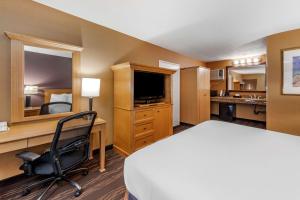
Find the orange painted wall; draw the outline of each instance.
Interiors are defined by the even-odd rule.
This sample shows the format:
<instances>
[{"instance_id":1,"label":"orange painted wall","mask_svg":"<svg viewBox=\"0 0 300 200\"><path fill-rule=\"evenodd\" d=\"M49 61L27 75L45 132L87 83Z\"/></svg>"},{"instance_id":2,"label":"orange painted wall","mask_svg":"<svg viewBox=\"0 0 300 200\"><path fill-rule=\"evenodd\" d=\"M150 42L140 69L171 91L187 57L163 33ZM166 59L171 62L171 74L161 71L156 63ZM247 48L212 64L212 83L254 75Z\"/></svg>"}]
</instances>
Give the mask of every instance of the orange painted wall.
<instances>
[{"instance_id":1,"label":"orange painted wall","mask_svg":"<svg viewBox=\"0 0 300 200\"><path fill-rule=\"evenodd\" d=\"M281 50L288 48L293 48L297 47L300 48L300 29L295 30L274 35L267 37L267 52L268 68L267 72L268 76L268 89L267 96L268 100L267 109L267 128L271 130L279 131L296 135L300 135L300 95L296 96L282 95L281 92L282 79Z\"/></svg>"}]
</instances>

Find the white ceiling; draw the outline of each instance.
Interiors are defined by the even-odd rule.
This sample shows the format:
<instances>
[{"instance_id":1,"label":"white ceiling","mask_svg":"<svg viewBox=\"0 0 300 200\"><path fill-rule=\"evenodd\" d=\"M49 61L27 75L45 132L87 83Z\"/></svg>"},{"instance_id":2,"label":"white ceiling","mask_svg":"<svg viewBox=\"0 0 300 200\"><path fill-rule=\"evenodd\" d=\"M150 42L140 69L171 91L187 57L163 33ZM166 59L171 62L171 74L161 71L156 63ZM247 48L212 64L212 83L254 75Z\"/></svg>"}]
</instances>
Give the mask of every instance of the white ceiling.
<instances>
[{"instance_id":1,"label":"white ceiling","mask_svg":"<svg viewBox=\"0 0 300 200\"><path fill-rule=\"evenodd\" d=\"M230 59L259 55L266 52L264 38L269 35L280 32L300 28L300 14L299 10L300 4L300 0L146 0L56 0L34 0L57 9L93 22L157 45L191 57L206 61Z\"/></svg>"}]
</instances>

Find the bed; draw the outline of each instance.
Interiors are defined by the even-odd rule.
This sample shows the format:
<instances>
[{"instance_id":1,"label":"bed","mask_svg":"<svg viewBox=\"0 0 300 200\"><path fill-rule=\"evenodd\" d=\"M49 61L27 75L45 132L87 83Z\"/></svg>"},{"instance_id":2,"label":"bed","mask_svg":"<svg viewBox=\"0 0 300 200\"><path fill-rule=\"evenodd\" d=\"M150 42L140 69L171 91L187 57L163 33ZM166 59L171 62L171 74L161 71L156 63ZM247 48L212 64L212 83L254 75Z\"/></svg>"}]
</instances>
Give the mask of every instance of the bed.
<instances>
[{"instance_id":1,"label":"bed","mask_svg":"<svg viewBox=\"0 0 300 200\"><path fill-rule=\"evenodd\" d=\"M300 199L300 137L285 134L276 132L217 121L207 121L183 132L155 143L145 148L138 151L126 158L124 169L124 178L127 189L129 193L129 199L148 200L284 200L291 200Z\"/></svg>"}]
</instances>

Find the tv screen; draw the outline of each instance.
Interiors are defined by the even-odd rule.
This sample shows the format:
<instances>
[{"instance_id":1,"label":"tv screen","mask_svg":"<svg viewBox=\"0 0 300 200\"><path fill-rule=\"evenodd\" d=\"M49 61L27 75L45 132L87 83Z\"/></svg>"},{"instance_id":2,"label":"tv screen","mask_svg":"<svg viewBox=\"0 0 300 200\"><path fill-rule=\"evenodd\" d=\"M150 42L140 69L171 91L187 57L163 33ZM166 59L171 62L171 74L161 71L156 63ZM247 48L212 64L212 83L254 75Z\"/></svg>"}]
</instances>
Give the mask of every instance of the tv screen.
<instances>
[{"instance_id":1,"label":"tv screen","mask_svg":"<svg viewBox=\"0 0 300 200\"><path fill-rule=\"evenodd\" d=\"M163 74L144 72L140 72L136 71L135 73L134 71L134 99L137 100L147 100L164 98L165 96L165 81L164 76Z\"/></svg>"}]
</instances>

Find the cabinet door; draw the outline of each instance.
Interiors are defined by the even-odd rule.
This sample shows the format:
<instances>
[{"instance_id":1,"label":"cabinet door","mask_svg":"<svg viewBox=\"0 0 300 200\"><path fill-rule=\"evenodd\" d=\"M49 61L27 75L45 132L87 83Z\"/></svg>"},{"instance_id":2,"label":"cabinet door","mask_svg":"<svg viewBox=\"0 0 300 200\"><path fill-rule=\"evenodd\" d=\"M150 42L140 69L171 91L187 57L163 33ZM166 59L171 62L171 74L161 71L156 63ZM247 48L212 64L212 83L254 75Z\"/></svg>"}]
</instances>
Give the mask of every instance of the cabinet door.
<instances>
[{"instance_id":1,"label":"cabinet door","mask_svg":"<svg viewBox=\"0 0 300 200\"><path fill-rule=\"evenodd\" d=\"M198 75L198 103L199 111L199 123L209 120L210 120L210 70L206 68L199 68Z\"/></svg>"},{"instance_id":2,"label":"cabinet door","mask_svg":"<svg viewBox=\"0 0 300 200\"><path fill-rule=\"evenodd\" d=\"M169 107L159 107L154 109L154 136L156 141L164 138L173 134L172 123L172 111L171 106Z\"/></svg>"}]
</instances>

